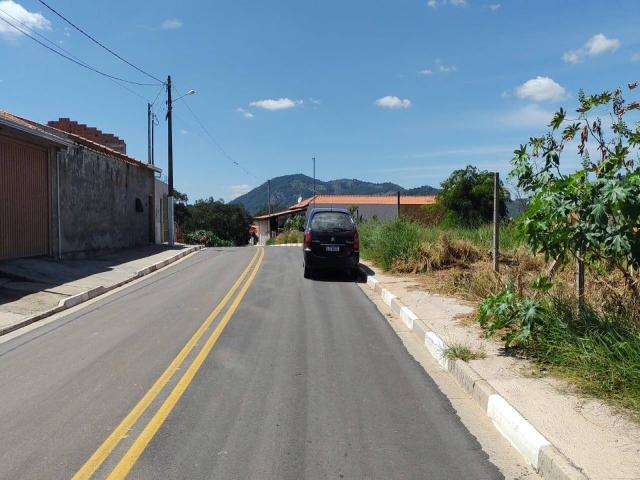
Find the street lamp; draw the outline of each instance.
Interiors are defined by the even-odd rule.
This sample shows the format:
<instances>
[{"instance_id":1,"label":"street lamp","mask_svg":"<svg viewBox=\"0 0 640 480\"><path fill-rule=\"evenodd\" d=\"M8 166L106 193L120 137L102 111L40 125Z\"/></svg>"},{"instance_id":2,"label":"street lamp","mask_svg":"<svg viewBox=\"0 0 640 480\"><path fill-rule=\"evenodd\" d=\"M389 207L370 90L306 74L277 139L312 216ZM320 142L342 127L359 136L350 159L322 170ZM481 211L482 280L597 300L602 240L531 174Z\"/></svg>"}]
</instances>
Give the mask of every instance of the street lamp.
<instances>
[{"instance_id":1,"label":"street lamp","mask_svg":"<svg viewBox=\"0 0 640 480\"><path fill-rule=\"evenodd\" d=\"M168 228L168 242L171 247L175 244L174 206L173 170L173 155L172 132L172 106L174 102L186 96L195 94L195 90L190 90L185 94L172 101L171 93L172 86L170 74L167 79L167 111L168 133Z\"/></svg>"}]
</instances>

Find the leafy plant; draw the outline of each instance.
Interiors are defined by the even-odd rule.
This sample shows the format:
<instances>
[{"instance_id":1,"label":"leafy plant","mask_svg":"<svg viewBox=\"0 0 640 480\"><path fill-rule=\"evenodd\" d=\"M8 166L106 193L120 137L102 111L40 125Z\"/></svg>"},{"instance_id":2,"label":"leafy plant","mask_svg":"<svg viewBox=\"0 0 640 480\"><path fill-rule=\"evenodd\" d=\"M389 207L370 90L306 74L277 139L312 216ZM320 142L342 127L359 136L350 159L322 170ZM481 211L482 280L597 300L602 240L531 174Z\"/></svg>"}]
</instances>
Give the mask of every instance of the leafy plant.
<instances>
[{"instance_id":1,"label":"leafy plant","mask_svg":"<svg viewBox=\"0 0 640 480\"><path fill-rule=\"evenodd\" d=\"M517 294L512 281L506 287L498 293L487 296L480 304L478 308L478 321L486 329L487 337L500 330L505 330L504 338L506 347L522 346L528 343L532 337L536 334L544 320L545 308L542 302L534 298L527 298ZM538 277L530 286L535 290L542 293L548 292L552 285L547 277Z\"/></svg>"},{"instance_id":2,"label":"leafy plant","mask_svg":"<svg viewBox=\"0 0 640 480\"><path fill-rule=\"evenodd\" d=\"M305 216L300 214L296 214L286 220L284 224L284 229L287 231L304 231L305 223Z\"/></svg>"},{"instance_id":3,"label":"leafy plant","mask_svg":"<svg viewBox=\"0 0 640 480\"><path fill-rule=\"evenodd\" d=\"M628 287L638 294L636 271L640 268L640 163L637 152L640 145L640 123L629 125L626 117L629 112L640 109L640 102L625 103L620 90L593 95L579 94L580 105L574 118L569 118L568 113L562 108L554 115L550 123L551 131L541 137L533 137L514 152L512 177L517 181L518 187L534 196L522 222L524 235L532 251L543 253L546 259L557 259L562 262L572 257L593 265L603 263L621 271L627 280ZM582 160L581 168L572 173L565 173L561 167L561 156L572 143L576 145L577 154ZM593 112L604 107L610 110L611 126L607 127ZM637 82L629 85L631 91L637 87Z\"/></svg>"}]
</instances>

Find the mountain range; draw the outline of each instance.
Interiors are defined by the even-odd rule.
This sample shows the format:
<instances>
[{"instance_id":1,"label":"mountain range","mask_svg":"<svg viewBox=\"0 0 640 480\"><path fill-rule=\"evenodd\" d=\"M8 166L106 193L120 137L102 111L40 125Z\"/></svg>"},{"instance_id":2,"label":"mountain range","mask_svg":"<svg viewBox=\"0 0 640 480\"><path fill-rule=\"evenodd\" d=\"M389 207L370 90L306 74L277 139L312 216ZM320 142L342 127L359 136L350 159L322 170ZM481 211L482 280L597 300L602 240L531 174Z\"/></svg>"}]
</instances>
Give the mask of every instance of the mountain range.
<instances>
[{"instance_id":1,"label":"mountain range","mask_svg":"<svg viewBox=\"0 0 640 480\"><path fill-rule=\"evenodd\" d=\"M383 183L375 183L354 179L340 179L325 181L316 179L316 194L364 195L371 194L381 195L388 194L394 194L399 191L405 195L436 195L440 190L430 186L424 186L408 189L394 183L387 182ZM271 179L271 202L273 211L284 209L297 202L300 197L307 198L313 196L313 178L303 174L293 174L277 177ZM229 203L243 205L247 211L253 215L266 209L268 196L268 184L265 183L236 198Z\"/></svg>"}]
</instances>

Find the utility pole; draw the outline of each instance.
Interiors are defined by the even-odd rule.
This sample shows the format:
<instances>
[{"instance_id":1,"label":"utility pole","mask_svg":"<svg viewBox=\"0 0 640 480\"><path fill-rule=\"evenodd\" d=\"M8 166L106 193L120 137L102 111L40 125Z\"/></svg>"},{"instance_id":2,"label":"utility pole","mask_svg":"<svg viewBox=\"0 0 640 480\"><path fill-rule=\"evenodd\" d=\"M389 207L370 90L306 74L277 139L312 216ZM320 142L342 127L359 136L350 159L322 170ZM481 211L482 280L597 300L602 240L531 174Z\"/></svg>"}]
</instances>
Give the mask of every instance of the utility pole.
<instances>
[{"instance_id":1,"label":"utility pole","mask_svg":"<svg viewBox=\"0 0 640 480\"><path fill-rule=\"evenodd\" d=\"M316 166L316 161L315 157L312 157L313 167L313 197L314 209L315 207L316 201L315 196L316 198L316 171L315 164Z\"/></svg>"},{"instance_id":2,"label":"utility pole","mask_svg":"<svg viewBox=\"0 0 640 480\"><path fill-rule=\"evenodd\" d=\"M173 172L173 156L172 133L172 87L171 78L170 74L167 78L167 108L168 142L168 228L168 242L171 247L175 244L174 206Z\"/></svg>"},{"instance_id":3,"label":"utility pole","mask_svg":"<svg viewBox=\"0 0 640 480\"><path fill-rule=\"evenodd\" d=\"M147 119L148 121L148 163L153 165L152 150L152 126L153 122L152 115L152 107L150 103L148 103Z\"/></svg>"},{"instance_id":4,"label":"utility pole","mask_svg":"<svg viewBox=\"0 0 640 480\"><path fill-rule=\"evenodd\" d=\"M154 137L155 123L156 117L152 109L151 114L151 165L155 165L154 144Z\"/></svg>"},{"instance_id":5,"label":"utility pole","mask_svg":"<svg viewBox=\"0 0 640 480\"><path fill-rule=\"evenodd\" d=\"M272 211L271 206L271 185L270 178L267 183L268 183L268 212L269 216L268 220L269 224L269 230L268 235L269 233L269 238L272 238L272 233L271 224L272 220L271 215Z\"/></svg>"},{"instance_id":6,"label":"utility pole","mask_svg":"<svg viewBox=\"0 0 640 480\"><path fill-rule=\"evenodd\" d=\"M494 179L494 194L493 217L493 269L496 274L499 270L499 200L500 186L499 173L496 171Z\"/></svg>"},{"instance_id":7,"label":"utility pole","mask_svg":"<svg viewBox=\"0 0 640 480\"><path fill-rule=\"evenodd\" d=\"M268 212L270 216L272 212L271 207L271 183L269 179L268 182Z\"/></svg>"}]
</instances>

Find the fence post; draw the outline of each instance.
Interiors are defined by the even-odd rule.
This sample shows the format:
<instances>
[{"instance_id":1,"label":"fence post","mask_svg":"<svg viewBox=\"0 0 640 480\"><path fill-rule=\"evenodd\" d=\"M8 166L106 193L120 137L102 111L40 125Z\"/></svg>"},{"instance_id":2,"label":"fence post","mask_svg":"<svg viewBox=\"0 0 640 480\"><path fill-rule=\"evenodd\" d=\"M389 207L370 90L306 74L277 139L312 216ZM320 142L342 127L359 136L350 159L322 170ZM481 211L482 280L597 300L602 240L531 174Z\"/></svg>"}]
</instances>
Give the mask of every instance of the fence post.
<instances>
[{"instance_id":1,"label":"fence post","mask_svg":"<svg viewBox=\"0 0 640 480\"><path fill-rule=\"evenodd\" d=\"M397 217L400 218L400 191L398 191L397 194Z\"/></svg>"},{"instance_id":2,"label":"fence post","mask_svg":"<svg viewBox=\"0 0 640 480\"><path fill-rule=\"evenodd\" d=\"M579 258L576 258L576 292L578 307L579 311L583 309L585 296L585 266L583 261Z\"/></svg>"},{"instance_id":3,"label":"fence post","mask_svg":"<svg viewBox=\"0 0 640 480\"><path fill-rule=\"evenodd\" d=\"M497 171L494 175L494 194L493 217L493 269L496 274L499 270L499 202L499 195L500 185L499 174Z\"/></svg>"}]
</instances>

